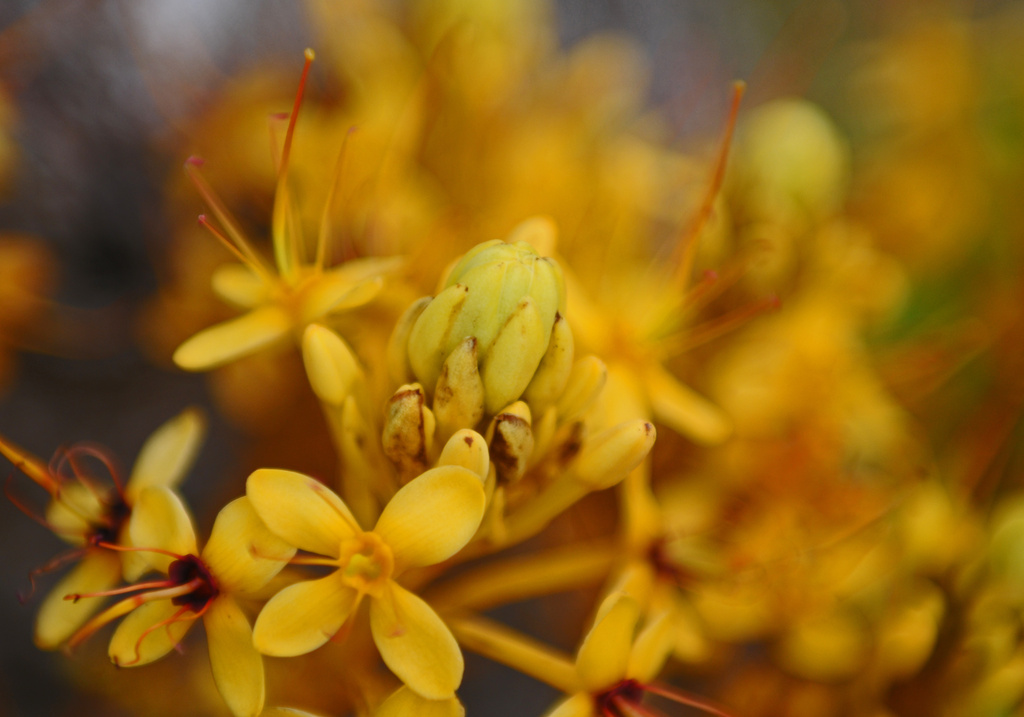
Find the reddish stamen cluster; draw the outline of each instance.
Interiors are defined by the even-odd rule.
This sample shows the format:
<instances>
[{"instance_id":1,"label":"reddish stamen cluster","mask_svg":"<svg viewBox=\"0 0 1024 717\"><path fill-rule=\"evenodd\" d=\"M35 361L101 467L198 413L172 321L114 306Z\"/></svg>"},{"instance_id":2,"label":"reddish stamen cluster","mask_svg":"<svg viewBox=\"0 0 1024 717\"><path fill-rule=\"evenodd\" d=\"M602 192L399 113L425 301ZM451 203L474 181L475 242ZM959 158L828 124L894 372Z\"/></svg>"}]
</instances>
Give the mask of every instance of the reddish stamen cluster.
<instances>
[{"instance_id":1,"label":"reddish stamen cluster","mask_svg":"<svg viewBox=\"0 0 1024 717\"><path fill-rule=\"evenodd\" d=\"M190 554L172 562L168 569L168 586L192 584L197 585L191 592L172 598L172 604L179 606L186 607L197 614L203 612L211 601L220 593L217 583L204 562L196 556Z\"/></svg>"},{"instance_id":2,"label":"reddish stamen cluster","mask_svg":"<svg viewBox=\"0 0 1024 717\"><path fill-rule=\"evenodd\" d=\"M671 687L652 684L644 684L632 678L618 682L609 689L594 696L595 713L601 717L662 717L663 713L642 703L645 692L656 695L676 703L692 707L717 717L732 717L727 713L709 702Z\"/></svg>"}]
</instances>

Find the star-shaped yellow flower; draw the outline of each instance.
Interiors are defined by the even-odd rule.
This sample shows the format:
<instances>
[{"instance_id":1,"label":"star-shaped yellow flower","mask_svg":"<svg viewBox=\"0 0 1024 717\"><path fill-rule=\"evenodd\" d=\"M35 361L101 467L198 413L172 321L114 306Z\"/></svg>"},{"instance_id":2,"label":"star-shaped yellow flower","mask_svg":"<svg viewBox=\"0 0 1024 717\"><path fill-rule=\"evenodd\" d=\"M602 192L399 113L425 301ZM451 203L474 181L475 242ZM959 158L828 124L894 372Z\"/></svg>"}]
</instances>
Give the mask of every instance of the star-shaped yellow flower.
<instances>
[{"instance_id":1,"label":"star-shaped yellow flower","mask_svg":"<svg viewBox=\"0 0 1024 717\"><path fill-rule=\"evenodd\" d=\"M41 649L55 649L67 640L101 604L76 605L64 600L66 594L103 592L117 584L123 575L128 580L135 580L147 567L144 559L133 553L119 554L104 547L108 545L130 546L129 519L142 490L152 487L174 488L179 484L195 459L205 431L205 420L198 410L191 407L161 426L147 439L136 460L128 481L122 487L113 464L102 449L89 444L79 444L59 453L49 465L9 442L0 439L0 453L52 495L43 521L55 534L78 547L59 556L36 572L41 572L77 559L79 564L55 586L41 605L36 624L35 641ZM82 461L88 458L104 462L114 481L114 486L102 486L85 474Z\"/></svg>"},{"instance_id":2,"label":"star-shaped yellow flower","mask_svg":"<svg viewBox=\"0 0 1024 717\"><path fill-rule=\"evenodd\" d=\"M673 701L698 708L710 714L725 717L729 715L703 700L672 689L650 683L660 670L671 648L673 623L664 615L649 620L642 630L634 637L640 617L640 605L626 593L618 592L609 595L601 605L595 622L577 652L576 667L580 690L557 705L546 717L627 717L658 714L640 703L645 692L659 695Z\"/></svg>"},{"instance_id":3,"label":"star-shaped yellow flower","mask_svg":"<svg viewBox=\"0 0 1024 717\"><path fill-rule=\"evenodd\" d=\"M372 636L385 663L405 684L425 698L439 700L450 698L462 680L463 657L448 627L427 603L395 581L408 568L433 565L454 555L473 538L483 517L486 499L481 475L457 465L443 465L423 473L399 490L386 506L372 531L363 531L344 502L315 479L287 470L259 469L248 478L247 494L264 522L288 543L323 558L300 558L293 562L336 567L327 577L288 586L269 601L255 622L254 643L262 653L275 656L301 655L320 647L346 624L365 596L370 598L369 616Z\"/></svg>"},{"instance_id":4,"label":"star-shaped yellow flower","mask_svg":"<svg viewBox=\"0 0 1024 717\"><path fill-rule=\"evenodd\" d=\"M214 681L234 715L256 717L264 704L264 675L261 656L252 646L252 629L236 598L253 598L274 577L294 554L293 548L267 530L246 498L235 499L218 513L209 542L200 554L190 518L180 499L167 488L153 487L141 492L130 522L131 539L152 567L167 578L139 583L105 594L118 594L141 591L117 603L93 618L69 642L73 648L105 624L126 615L113 635L108 652L113 663L122 667L143 665L163 657L176 646L199 617L203 617ZM65 597L75 601L95 595L76 594Z\"/></svg>"},{"instance_id":5,"label":"star-shaped yellow flower","mask_svg":"<svg viewBox=\"0 0 1024 717\"><path fill-rule=\"evenodd\" d=\"M271 225L275 268L271 268L245 238L227 209L198 172L201 160L193 158L186 163L186 170L227 232L223 233L203 216L200 220L242 263L223 266L213 275L213 289L224 301L249 311L241 316L202 330L179 346L173 357L176 364L186 370L203 371L225 364L291 338L300 341L305 327L333 315L365 305L379 293L383 283L381 275L397 264L396 258L368 258L352 260L332 269L325 268L330 229L328 220L335 188L329 190L314 256L306 258L307 249L301 233L301 219L291 200L287 172L295 124L313 52L306 50L306 62L281 153Z\"/></svg>"}]
</instances>

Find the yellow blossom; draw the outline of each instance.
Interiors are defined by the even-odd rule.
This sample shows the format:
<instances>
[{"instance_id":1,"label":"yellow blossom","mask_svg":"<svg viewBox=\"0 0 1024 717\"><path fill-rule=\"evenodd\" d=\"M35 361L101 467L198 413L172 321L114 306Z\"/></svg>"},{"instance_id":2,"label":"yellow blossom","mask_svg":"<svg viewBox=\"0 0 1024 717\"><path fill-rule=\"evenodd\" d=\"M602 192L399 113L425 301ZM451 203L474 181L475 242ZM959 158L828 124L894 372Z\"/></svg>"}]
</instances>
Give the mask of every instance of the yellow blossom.
<instances>
[{"instance_id":1,"label":"yellow blossom","mask_svg":"<svg viewBox=\"0 0 1024 717\"><path fill-rule=\"evenodd\" d=\"M110 641L109 656L118 667L145 665L164 656L176 646L199 617L204 621L214 681L234 715L257 717L264 703L264 676L261 655L252 647L252 630L238 600L253 597L274 577L294 554L295 550L267 530L246 498L235 499L219 512L207 545L200 553L188 513L179 498L166 487L151 487L141 492L130 522L131 539L153 568L167 577L99 594L108 595L141 591L117 603L94 617L68 643L73 647L113 620L124 617ZM65 597L73 601L98 596L94 594L73 594Z\"/></svg>"},{"instance_id":2,"label":"yellow blossom","mask_svg":"<svg viewBox=\"0 0 1024 717\"><path fill-rule=\"evenodd\" d=\"M400 489L386 506L372 531L363 531L344 502L315 479L287 470L261 469L249 476L246 491L258 513L271 529L292 545L321 557L297 558L296 562L337 568L326 577L289 586L273 597L258 616L254 632L254 644L262 653L280 657L304 654L320 647L353 617L364 597L370 598L370 629L385 664L414 691L428 699L448 699L462 681L463 661L458 647L447 627L428 604L395 580L408 568L437 564L455 554L473 537L483 517L485 505L482 475L459 465L443 465L423 473Z\"/></svg>"},{"instance_id":3,"label":"yellow blossom","mask_svg":"<svg viewBox=\"0 0 1024 717\"><path fill-rule=\"evenodd\" d=\"M101 450L87 444L78 445L58 454L50 466L7 441L0 440L0 452L50 494L52 499L46 510L45 522L57 535L78 547L54 560L43 569L78 558L79 564L59 582L42 603L36 622L35 639L38 647L54 650L67 640L100 605L76 605L63 600L66 594L100 592L113 587L121 578L136 579L146 567L144 560L131 552L119 556L104 546L130 546L129 519L142 491L151 487L176 488L193 463L205 432L205 420L197 409L189 408L157 429L147 440L140 451L127 483L121 485L113 465ZM100 486L84 473L81 463L87 457L104 461L114 480L113 487ZM71 469L72 477L65 475L66 469Z\"/></svg>"},{"instance_id":4,"label":"yellow blossom","mask_svg":"<svg viewBox=\"0 0 1024 717\"><path fill-rule=\"evenodd\" d=\"M224 235L203 217L199 218L243 263L223 266L213 276L213 289L226 301L249 311L243 315L201 331L183 343L174 353L174 362L183 369L202 371L230 362L291 338L300 342L306 327L329 316L360 307L373 300L383 286L382 273L395 266L395 260L369 258L351 261L331 269L325 268L330 225L325 211L312 259L303 255L308 250L302 236L300 218L293 207L288 181L288 167L295 123L313 53L307 49L305 66L281 153L271 226L276 272L243 236L235 221L198 173L199 160L190 160L185 168L228 233ZM332 202L330 196L327 201L328 211Z\"/></svg>"}]
</instances>

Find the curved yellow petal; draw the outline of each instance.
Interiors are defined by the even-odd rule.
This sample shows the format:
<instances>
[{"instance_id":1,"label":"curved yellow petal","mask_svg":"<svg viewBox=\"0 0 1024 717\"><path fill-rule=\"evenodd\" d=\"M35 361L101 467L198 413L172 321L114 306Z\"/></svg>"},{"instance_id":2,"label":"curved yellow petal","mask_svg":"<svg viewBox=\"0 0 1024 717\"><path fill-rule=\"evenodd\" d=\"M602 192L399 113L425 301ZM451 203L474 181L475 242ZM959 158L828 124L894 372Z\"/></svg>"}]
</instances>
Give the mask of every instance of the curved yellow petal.
<instances>
[{"instance_id":1,"label":"curved yellow petal","mask_svg":"<svg viewBox=\"0 0 1024 717\"><path fill-rule=\"evenodd\" d=\"M393 551L397 571L407 567L431 565L446 559L457 552L473 537L484 515L486 500L481 478L474 472L461 466L447 465L428 470L407 484L395 494L382 513L374 530Z\"/></svg>"},{"instance_id":2,"label":"curved yellow petal","mask_svg":"<svg viewBox=\"0 0 1024 717\"><path fill-rule=\"evenodd\" d=\"M236 263L224 265L215 270L211 278L211 284L214 292L223 300L240 308L251 309L266 301L269 297L272 287L258 274L245 265Z\"/></svg>"},{"instance_id":3,"label":"curved yellow petal","mask_svg":"<svg viewBox=\"0 0 1024 717\"><path fill-rule=\"evenodd\" d=\"M170 488L152 487L141 492L133 509L129 524L129 532L133 546L144 549L159 549L183 556L198 553L195 535L190 517L181 499ZM168 566L175 558L164 554L141 550L140 554L144 555L153 569L166 573Z\"/></svg>"},{"instance_id":4,"label":"curved yellow petal","mask_svg":"<svg viewBox=\"0 0 1024 717\"><path fill-rule=\"evenodd\" d=\"M266 605L257 618L253 633L253 642L256 649L263 654L282 657L296 656L310 652L325 644L341 627L356 605L357 591L344 583L339 573L333 573L321 579L294 584L277 593Z\"/></svg>"},{"instance_id":5,"label":"curved yellow petal","mask_svg":"<svg viewBox=\"0 0 1024 717\"><path fill-rule=\"evenodd\" d=\"M262 587L274 577L295 554L295 548L270 531L254 510L248 498L242 497L231 502L220 511L215 521L209 541L203 550L201 557L217 580L221 590L226 592L251 593Z\"/></svg>"},{"instance_id":6,"label":"curved yellow petal","mask_svg":"<svg viewBox=\"0 0 1024 717\"><path fill-rule=\"evenodd\" d=\"M405 717L412 715L419 717L464 717L465 709L456 697L439 700L430 700L421 696L406 686L402 686L388 697L373 713L373 717Z\"/></svg>"},{"instance_id":7,"label":"curved yellow petal","mask_svg":"<svg viewBox=\"0 0 1024 717\"><path fill-rule=\"evenodd\" d=\"M173 355L174 362L182 369L196 371L208 370L255 352L282 339L291 332L292 322L289 313L275 304L255 309L239 317L216 325L199 332L180 345Z\"/></svg>"},{"instance_id":8,"label":"curved yellow petal","mask_svg":"<svg viewBox=\"0 0 1024 717\"><path fill-rule=\"evenodd\" d=\"M715 445L723 442L730 437L733 429L732 421L722 409L680 382L661 366L656 364L651 366L645 374L645 381L655 418L680 434L702 445Z\"/></svg>"},{"instance_id":9,"label":"curved yellow petal","mask_svg":"<svg viewBox=\"0 0 1024 717\"><path fill-rule=\"evenodd\" d=\"M612 593L603 602L594 625L585 638L578 652L576 662L578 674L585 689L592 693L600 692L626 677L634 631L639 618L639 606L635 600L624 593Z\"/></svg>"},{"instance_id":10,"label":"curved yellow petal","mask_svg":"<svg viewBox=\"0 0 1024 717\"><path fill-rule=\"evenodd\" d=\"M304 322L314 322L329 313L335 313L359 307L372 301L380 292L383 286L382 278L376 277L353 284L349 278L344 276L329 273L322 276L308 291L304 298L301 317Z\"/></svg>"},{"instance_id":11,"label":"curved yellow petal","mask_svg":"<svg viewBox=\"0 0 1024 717\"><path fill-rule=\"evenodd\" d=\"M196 619L195 613L188 611L178 615L183 608L173 604L168 598L143 604L132 611L123 619L112 637L108 651L111 660L120 667L139 666L155 661L170 652L183 638Z\"/></svg>"},{"instance_id":12,"label":"curved yellow petal","mask_svg":"<svg viewBox=\"0 0 1024 717\"><path fill-rule=\"evenodd\" d=\"M439 700L451 698L461 682L464 668L463 658L457 642L444 622L426 602L393 581L389 581L387 588L381 598L373 600L370 609L370 622L373 638L384 661L391 671L415 692L428 699Z\"/></svg>"},{"instance_id":13,"label":"curved yellow petal","mask_svg":"<svg viewBox=\"0 0 1024 717\"><path fill-rule=\"evenodd\" d=\"M133 503L141 491L148 487L161 486L175 489L192 465L199 450L205 433L206 421L203 412L195 407L190 407L160 426L146 441L138 455L125 491L129 503Z\"/></svg>"},{"instance_id":14,"label":"curved yellow petal","mask_svg":"<svg viewBox=\"0 0 1024 717\"><path fill-rule=\"evenodd\" d=\"M266 709L262 712L260 717L319 717L319 715L294 708L280 707L272 707Z\"/></svg>"},{"instance_id":15,"label":"curved yellow petal","mask_svg":"<svg viewBox=\"0 0 1024 717\"><path fill-rule=\"evenodd\" d=\"M652 682L661 670L675 644L677 625L673 614L667 610L663 610L650 619L637 637L630 653L626 676L644 683Z\"/></svg>"},{"instance_id":16,"label":"curved yellow petal","mask_svg":"<svg viewBox=\"0 0 1024 717\"><path fill-rule=\"evenodd\" d=\"M545 717L595 717L594 704L592 696L587 693L577 693L557 704L553 709L546 713Z\"/></svg>"},{"instance_id":17,"label":"curved yellow petal","mask_svg":"<svg viewBox=\"0 0 1024 717\"><path fill-rule=\"evenodd\" d=\"M88 598L75 602L64 599L65 595L97 592L110 589L118 583L121 575L121 559L115 552L96 548L87 552L80 562L55 586L43 601L36 619L35 642L39 648L49 650L58 648L102 606L103 602L100 598Z\"/></svg>"},{"instance_id":18,"label":"curved yellow petal","mask_svg":"<svg viewBox=\"0 0 1024 717\"><path fill-rule=\"evenodd\" d=\"M232 713L237 717L257 717L262 711L265 695L265 684L262 657L253 646L252 631L247 619L238 605L230 596L222 595L213 601L203 618L206 633L213 676L218 689Z\"/></svg>"},{"instance_id":19,"label":"curved yellow petal","mask_svg":"<svg viewBox=\"0 0 1024 717\"><path fill-rule=\"evenodd\" d=\"M280 469L258 469L248 477L246 491L254 509L270 530L297 548L322 555L338 557L342 540L353 537L359 527L350 510L338 496L314 478L296 472Z\"/></svg>"}]
</instances>

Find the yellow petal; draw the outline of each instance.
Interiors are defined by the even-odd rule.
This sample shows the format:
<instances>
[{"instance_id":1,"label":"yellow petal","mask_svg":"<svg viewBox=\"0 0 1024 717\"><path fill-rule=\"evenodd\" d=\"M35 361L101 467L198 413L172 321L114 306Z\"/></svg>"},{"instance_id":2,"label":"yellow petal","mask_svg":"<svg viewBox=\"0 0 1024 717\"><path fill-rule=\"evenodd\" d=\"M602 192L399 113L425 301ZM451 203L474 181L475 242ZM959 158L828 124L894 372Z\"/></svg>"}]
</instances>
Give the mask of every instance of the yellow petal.
<instances>
[{"instance_id":1,"label":"yellow petal","mask_svg":"<svg viewBox=\"0 0 1024 717\"><path fill-rule=\"evenodd\" d=\"M550 711L544 717L595 717L593 697L588 693L578 693L559 703Z\"/></svg>"},{"instance_id":2,"label":"yellow petal","mask_svg":"<svg viewBox=\"0 0 1024 717\"><path fill-rule=\"evenodd\" d=\"M89 598L74 602L64 599L65 595L96 592L110 589L118 583L121 575L121 562L119 556L111 550L95 549L87 552L80 562L56 585L43 601L37 617L35 632L35 643L42 649L55 649L63 643L102 606L103 602L100 598Z\"/></svg>"},{"instance_id":3,"label":"yellow petal","mask_svg":"<svg viewBox=\"0 0 1024 717\"><path fill-rule=\"evenodd\" d=\"M300 655L313 651L327 642L341 627L356 605L357 591L345 584L337 572L317 580L297 583L286 588L274 596L261 611L254 626L253 642L257 650L267 655L285 657Z\"/></svg>"},{"instance_id":4,"label":"yellow petal","mask_svg":"<svg viewBox=\"0 0 1024 717\"><path fill-rule=\"evenodd\" d=\"M657 676L674 647L676 624L670 611L664 610L652 618L636 638L631 651L627 671L627 677L635 679L642 683L649 683Z\"/></svg>"},{"instance_id":5,"label":"yellow petal","mask_svg":"<svg viewBox=\"0 0 1024 717\"><path fill-rule=\"evenodd\" d=\"M723 442L732 434L732 422L722 409L680 382L659 365L650 366L645 376L645 380L655 418L682 435L702 445L715 445Z\"/></svg>"},{"instance_id":6,"label":"yellow petal","mask_svg":"<svg viewBox=\"0 0 1024 717\"><path fill-rule=\"evenodd\" d=\"M261 717L319 717L319 715L294 708L278 707L272 707L266 709L261 713Z\"/></svg>"},{"instance_id":7,"label":"yellow petal","mask_svg":"<svg viewBox=\"0 0 1024 717\"><path fill-rule=\"evenodd\" d=\"M486 501L482 481L476 473L460 466L441 466L423 473L399 490L384 509L374 530L393 551L397 571L407 567L431 565L443 561L460 550L474 535L483 517Z\"/></svg>"},{"instance_id":8,"label":"yellow petal","mask_svg":"<svg viewBox=\"0 0 1024 717\"><path fill-rule=\"evenodd\" d=\"M312 388L321 401L339 407L351 392L355 382L361 379L363 373L356 358L344 340L336 332L317 324L311 324L305 330L302 343L302 352L306 372Z\"/></svg>"},{"instance_id":9,"label":"yellow petal","mask_svg":"<svg viewBox=\"0 0 1024 717\"><path fill-rule=\"evenodd\" d=\"M298 549L337 558L342 540L354 536L357 529L357 523L348 508L340 498L324 485L312 478L296 472L279 469L260 469L249 475L246 491L254 509L270 530Z\"/></svg>"},{"instance_id":10,"label":"yellow petal","mask_svg":"<svg viewBox=\"0 0 1024 717\"><path fill-rule=\"evenodd\" d=\"M353 284L349 278L342 275L329 273L324 275L313 284L304 298L301 311L303 322L313 322L332 312L341 312L361 306L373 300L380 292L383 286L382 278L376 277Z\"/></svg>"},{"instance_id":11,"label":"yellow petal","mask_svg":"<svg viewBox=\"0 0 1024 717\"><path fill-rule=\"evenodd\" d=\"M381 598L373 600L370 609L370 621L373 638L384 661L391 671L413 690L425 698L437 700L451 698L461 682L464 668L463 658L457 643L447 626L428 604L393 581L389 581L387 588Z\"/></svg>"},{"instance_id":12,"label":"yellow petal","mask_svg":"<svg viewBox=\"0 0 1024 717\"><path fill-rule=\"evenodd\" d=\"M256 513L248 499L243 497L231 502L221 510L216 519L208 542L202 553L202 558L215 577L222 591L248 593L256 591L274 577L295 554L295 548L270 531Z\"/></svg>"},{"instance_id":13,"label":"yellow petal","mask_svg":"<svg viewBox=\"0 0 1024 717\"><path fill-rule=\"evenodd\" d=\"M252 631L247 619L237 604L230 596L222 595L213 601L203 618L206 633L213 676L218 689L232 713L238 717L256 717L261 713L265 695L263 659L253 646Z\"/></svg>"},{"instance_id":14,"label":"yellow petal","mask_svg":"<svg viewBox=\"0 0 1024 717\"><path fill-rule=\"evenodd\" d=\"M453 697L441 700L429 700L417 694L406 686L402 686L388 697L374 712L373 717L406 717L412 715L419 717L464 717L465 710L457 698Z\"/></svg>"},{"instance_id":15,"label":"yellow petal","mask_svg":"<svg viewBox=\"0 0 1024 717\"><path fill-rule=\"evenodd\" d=\"M168 623L183 609L166 599L146 603L138 607L128 614L120 624L112 637L108 652L112 662L122 667L145 665L162 657L172 650L181 640L195 621L196 614L188 610L176 620Z\"/></svg>"},{"instance_id":16,"label":"yellow petal","mask_svg":"<svg viewBox=\"0 0 1024 717\"><path fill-rule=\"evenodd\" d=\"M595 693L607 688L626 677L633 635L639 616L639 607L634 599L623 593L613 593L603 602L594 625L585 638L577 654L577 670L583 685L590 692Z\"/></svg>"},{"instance_id":17,"label":"yellow petal","mask_svg":"<svg viewBox=\"0 0 1024 717\"><path fill-rule=\"evenodd\" d=\"M240 308L251 309L266 301L269 296L271 287L260 276L247 266L240 264L228 264L220 267L214 272L211 281L214 292L223 300Z\"/></svg>"},{"instance_id":18,"label":"yellow petal","mask_svg":"<svg viewBox=\"0 0 1024 717\"><path fill-rule=\"evenodd\" d=\"M222 323L201 331L184 342L174 353L173 360L181 369L197 371L208 370L255 352L284 338L291 330L291 320L287 312L279 306L271 305L258 308L237 318Z\"/></svg>"},{"instance_id":19,"label":"yellow petal","mask_svg":"<svg viewBox=\"0 0 1024 717\"><path fill-rule=\"evenodd\" d=\"M126 490L128 502L133 503L142 490L152 486L177 487L192 465L201 445L205 433L206 423L204 415L200 409L193 407L185 410L161 426L146 440L135 462Z\"/></svg>"},{"instance_id":20,"label":"yellow petal","mask_svg":"<svg viewBox=\"0 0 1024 717\"><path fill-rule=\"evenodd\" d=\"M132 511L129 527L132 545L140 548L165 550L178 555L198 555L195 535L189 515L180 498L167 487L151 487L141 492ZM168 566L175 558L159 553L140 551L146 557L153 569L166 573Z\"/></svg>"}]
</instances>

